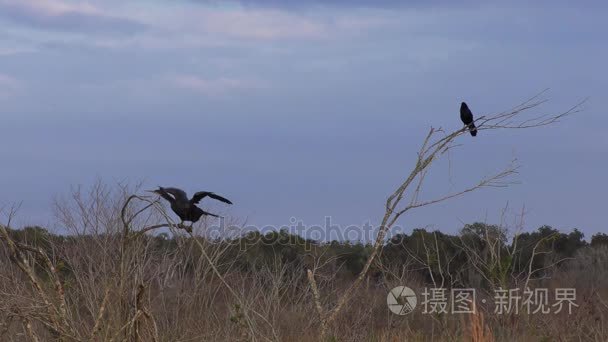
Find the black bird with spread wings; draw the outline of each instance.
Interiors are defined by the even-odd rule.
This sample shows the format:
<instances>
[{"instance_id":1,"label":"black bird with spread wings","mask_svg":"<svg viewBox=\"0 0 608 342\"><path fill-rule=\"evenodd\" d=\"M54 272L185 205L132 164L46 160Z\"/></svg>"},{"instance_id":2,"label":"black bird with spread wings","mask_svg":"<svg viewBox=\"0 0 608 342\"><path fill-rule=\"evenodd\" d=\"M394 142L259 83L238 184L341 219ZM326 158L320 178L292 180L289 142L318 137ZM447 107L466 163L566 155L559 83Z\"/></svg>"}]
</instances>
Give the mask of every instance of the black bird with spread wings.
<instances>
[{"instance_id":1,"label":"black bird with spread wings","mask_svg":"<svg viewBox=\"0 0 608 342\"><path fill-rule=\"evenodd\" d=\"M156 190L150 191L159 195L170 203L171 208L179 217L183 221L179 224L182 226L184 221L188 221L192 224L196 222L204 215L216 217L220 217L220 216L207 212L196 206L203 198L207 197L229 204L233 203L229 200L212 192L202 191L196 192L191 199L188 199L186 192L178 188L166 187L167 188L160 187Z\"/></svg>"},{"instance_id":2,"label":"black bird with spread wings","mask_svg":"<svg viewBox=\"0 0 608 342\"><path fill-rule=\"evenodd\" d=\"M463 123L468 127L469 131L472 136L476 136L477 134L477 129L474 123L473 115L471 111L465 102L461 102L460 112L460 116Z\"/></svg>"}]
</instances>

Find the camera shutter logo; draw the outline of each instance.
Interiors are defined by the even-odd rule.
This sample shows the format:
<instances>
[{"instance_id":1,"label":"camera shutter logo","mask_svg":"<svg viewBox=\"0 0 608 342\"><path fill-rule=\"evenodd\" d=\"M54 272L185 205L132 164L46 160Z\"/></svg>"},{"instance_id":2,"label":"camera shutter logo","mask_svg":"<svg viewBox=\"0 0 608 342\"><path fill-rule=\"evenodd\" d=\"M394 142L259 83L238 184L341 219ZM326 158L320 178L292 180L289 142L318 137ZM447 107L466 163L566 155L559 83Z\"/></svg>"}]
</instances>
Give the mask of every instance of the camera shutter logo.
<instances>
[{"instance_id":1,"label":"camera shutter logo","mask_svg":"<svg viewBox=\"0 0 608 342\"><path fill-rule=\"evenodd\" d=\"M411 313L415 308L417 304L417 299L416 295L413 290L408 287L404 286L399 286L394 288L388 293L387 298L387 304L390 311L398 315L405 315Z\"/></svg>"}]
</instances>

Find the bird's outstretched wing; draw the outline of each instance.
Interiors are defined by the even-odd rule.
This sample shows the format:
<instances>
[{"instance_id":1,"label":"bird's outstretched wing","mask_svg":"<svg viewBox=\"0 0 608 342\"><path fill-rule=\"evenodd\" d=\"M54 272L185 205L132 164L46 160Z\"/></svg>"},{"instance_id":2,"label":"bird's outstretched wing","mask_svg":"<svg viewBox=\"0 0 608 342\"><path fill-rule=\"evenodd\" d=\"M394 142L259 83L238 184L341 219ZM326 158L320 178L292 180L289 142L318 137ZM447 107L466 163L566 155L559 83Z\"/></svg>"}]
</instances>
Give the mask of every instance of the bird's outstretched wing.
<instances>
[{"instance_id":1,"label":"bird's outstretched wing","mask_svg":"<svg viewBox=\"0 0 608 342\"><path fill-rule=\"evenodd\" d=\"M173 196L166 192L164 188L160 187L158 189L154 190L147 190L147 192L155 193L156 194L160 196L166 200L171 203L173 203L175 200L174 196Z\"/></svg>"},{"instance_id":2,"label":"bird's outstretched wing","mask_svg":"<svg viewBox=\"0 0 608 342\"><path fill-rule=\"evenodd\" d=\"M199 203L203 198L208 197L228 204L232 204L233 203L229 200L212 192L202 191L201 191L194 194L191 200L191 203Z\"/></svg>"},{"instance_id":3,"label":"bird's outstretched wing","mask_svg":"<svg viewBox=\"0 0 608 342\"><path fill-rule=\"evenodd\" d=\"M169 187L166 188L160 187L159 190L169 194L173 196L177 202L187 202L188 200L186 192L182 190L177 188Z\"/></svg>"}]
</instances>

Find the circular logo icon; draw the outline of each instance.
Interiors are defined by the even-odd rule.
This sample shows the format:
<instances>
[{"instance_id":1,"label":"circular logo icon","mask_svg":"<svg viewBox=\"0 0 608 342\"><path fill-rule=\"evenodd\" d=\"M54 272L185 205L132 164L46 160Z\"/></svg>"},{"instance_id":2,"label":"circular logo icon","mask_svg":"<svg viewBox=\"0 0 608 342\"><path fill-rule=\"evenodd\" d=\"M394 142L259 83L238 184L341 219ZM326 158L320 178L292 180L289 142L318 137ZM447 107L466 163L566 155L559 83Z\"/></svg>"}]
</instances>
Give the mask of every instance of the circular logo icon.
<instances>
[{"instance_id":1,"label":"circular logo icon","mask_svg":"<svg viewBox=\"0 0 608 342\"><path fill-rule=\"evenodd\" d=\"M398 315L405 315L411 313L415 308L417 304L417 299L416 295L413 290L408 287L404 286L399 286L394 288L388 293L387 298L387 304L390 311Z\"/></svg>"}]
</instances>

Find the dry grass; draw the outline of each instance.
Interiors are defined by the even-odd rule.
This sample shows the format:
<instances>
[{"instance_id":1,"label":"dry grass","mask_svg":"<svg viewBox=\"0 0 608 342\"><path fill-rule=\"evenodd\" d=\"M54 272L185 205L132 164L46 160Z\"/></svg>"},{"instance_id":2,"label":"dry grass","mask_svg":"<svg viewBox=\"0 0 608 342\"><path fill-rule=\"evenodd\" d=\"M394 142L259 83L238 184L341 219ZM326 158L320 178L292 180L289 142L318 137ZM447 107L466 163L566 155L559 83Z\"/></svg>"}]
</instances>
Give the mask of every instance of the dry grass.
<instances>
[{"instance_id":1,"label":"dry grass","mask_svg":"<svg viewBox=\"0 0 608 342\"><path fill-rule=\"evenodd\" d=\"M485 324L483 311L477 311L469 315L469 335L470 341L475 342L491 342L495 341L492 333L489 327Z\"/></svg>"},{"instance_id":2,"label":"dry grass","mask_svg":"<svg viewBox=\"0 0 608 342\"><path fill-rule=\"evenodd\" d=\"M242 255L234 255L225 245L186 235L183 231L173 230L176 238L169 241L175 248L158 248L160 239L136 232L164 219L162 209L139 211L150 204L145 201L128 208L126 217L137 216L132 220L122 220L120 212L129 192L125 188L113 193L100 185L85 195L76 192L72 199L59 205L58 216L63 227L70 230L72 237L57 241L40 237L35 241L14 241L3 224L0 228L0 341L318 341L322 327L319 312L336 304L339 297L352 283L353 276L340 271L341 264L333 258L323 259L323 250L312 248L303 265L283 262L279 254L254 270L242 270L236 261ZM423 314L419 309L406 316L393 315L387 308L386 297L389 289L399 285L409 285L419 294L432 284L420 278L420 273L385 271L379 281L368 277L354 293L354 298L326 329L329 341L572 341L604 341L608 339L608 326L604 323L608 314L608 250L600 248L582 249L575 259L543 279L530 280L532 287L573 287L577 289L577 307L573 314L497 315L483 306L475 315L443 315ZM479 288L478 299L492 299L490 289ZM311 268L312 278L305 270Z\"/></svg>"}]
</instances>

